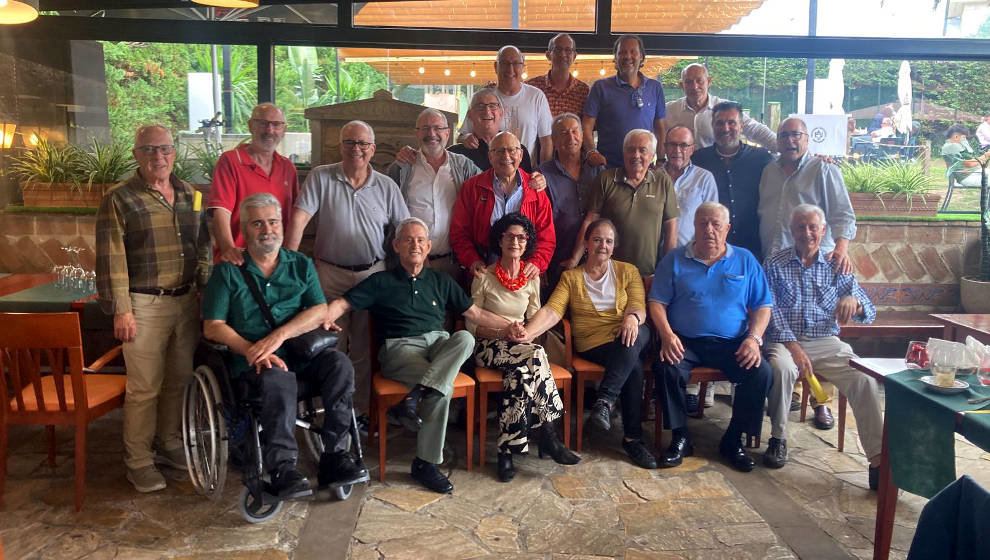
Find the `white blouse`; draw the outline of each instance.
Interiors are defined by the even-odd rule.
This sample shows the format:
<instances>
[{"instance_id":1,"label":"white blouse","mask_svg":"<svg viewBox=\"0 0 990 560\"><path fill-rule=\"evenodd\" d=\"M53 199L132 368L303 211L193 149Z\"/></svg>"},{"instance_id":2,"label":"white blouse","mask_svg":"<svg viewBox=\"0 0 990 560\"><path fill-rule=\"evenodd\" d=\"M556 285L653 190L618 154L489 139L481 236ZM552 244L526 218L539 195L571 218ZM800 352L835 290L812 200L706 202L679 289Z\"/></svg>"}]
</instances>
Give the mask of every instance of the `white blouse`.
<instances>
[{"instance_id":1,"label":"white blouse","mask_svg":"<svg viewBox=\"0 0 990 560\"><path fill-rule=\"evenodd\" d=\"M605 274L599 279L593 281L586 271L583 272L584 282L590 299L597 311L603 311L616 308L616 282L613 262L610 258Z\"/></svg>"}]
</instances>

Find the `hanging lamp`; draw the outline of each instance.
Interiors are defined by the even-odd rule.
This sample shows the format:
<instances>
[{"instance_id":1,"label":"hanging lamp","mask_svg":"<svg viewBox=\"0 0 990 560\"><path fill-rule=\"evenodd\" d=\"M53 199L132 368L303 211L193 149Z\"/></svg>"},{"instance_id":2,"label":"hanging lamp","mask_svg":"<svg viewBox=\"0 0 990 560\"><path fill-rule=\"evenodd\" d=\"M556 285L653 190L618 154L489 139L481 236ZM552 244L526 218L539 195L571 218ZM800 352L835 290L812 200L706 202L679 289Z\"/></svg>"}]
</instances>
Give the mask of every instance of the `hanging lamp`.
<instances>
[{"instance_id":1,"label":"hanging lamp","mask_svg":"<svg viewBox=\"0 0 990 560\"><path fill-rule=\"evenodd\" d=\"M0 0L0 24L17 24L26 23L35 20L39 14L38 10L39 0Z\"/></svg>"}]
</instances>

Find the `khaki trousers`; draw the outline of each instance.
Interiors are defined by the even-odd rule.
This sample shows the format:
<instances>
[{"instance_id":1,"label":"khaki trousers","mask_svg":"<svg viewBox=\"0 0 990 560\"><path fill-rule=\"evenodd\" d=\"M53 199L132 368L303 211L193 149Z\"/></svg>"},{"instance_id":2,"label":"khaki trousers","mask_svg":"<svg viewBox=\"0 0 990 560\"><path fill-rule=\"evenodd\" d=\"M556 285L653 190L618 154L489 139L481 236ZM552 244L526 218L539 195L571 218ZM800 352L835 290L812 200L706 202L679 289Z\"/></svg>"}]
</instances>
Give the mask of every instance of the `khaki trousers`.
<instances>
[{"instance_id":1,"label":"khaki trousers","mask_svg":"<svg viewBox=\"0 0 990 560\"><path fill-rule=\"evenodd\" d=\"M200 337L200 322L196 291L178 297L130 294L132 308L137 324L137 333L134 341L122 345L127 374L123 427L125 465L132 470L152 465L154 458L153 445L163 450L171 450L182 446L180 433L183 390L193 371L193 356Z\"/></svg>"},{"instance_id":2,"label":"khaki trousers","mask_svg":"<svg viewBox=\"0 0 990 560\"><path fill-rule=\"evenodd\" d=\"M354 409L357 414L367 412L370 395L370 338L368 310L347 313L335 322L343 329L340 333L337 349L348 355L354 367L355 390L354 395ZM380 261L366 271L355 272L340 268L318 259L316 259L316 267L320 283L328 303L341 296L348 290L376 272L385 270L385 263Z\"/></svg>"}]
</instances>

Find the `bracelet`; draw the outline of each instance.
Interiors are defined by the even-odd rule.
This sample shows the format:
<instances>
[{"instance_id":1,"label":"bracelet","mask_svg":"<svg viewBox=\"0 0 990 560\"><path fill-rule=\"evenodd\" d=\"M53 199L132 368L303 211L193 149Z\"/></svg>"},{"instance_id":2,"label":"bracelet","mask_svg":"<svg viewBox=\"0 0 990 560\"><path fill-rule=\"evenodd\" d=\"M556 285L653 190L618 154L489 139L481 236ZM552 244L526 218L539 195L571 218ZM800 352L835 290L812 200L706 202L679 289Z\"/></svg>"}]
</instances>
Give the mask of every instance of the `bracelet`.
<instances>
[{"instance_id":1,"label":"bracelet","mask_svg":"<svg viewBox=\"0 0 990 560\"><path fill-rule=\"evenodd\" d=\"M637 324L640 325L642 325L642 319L641 321L637 313L630 313L626 316L632 316L637 320Z\"/></svg>"}]
</instances>

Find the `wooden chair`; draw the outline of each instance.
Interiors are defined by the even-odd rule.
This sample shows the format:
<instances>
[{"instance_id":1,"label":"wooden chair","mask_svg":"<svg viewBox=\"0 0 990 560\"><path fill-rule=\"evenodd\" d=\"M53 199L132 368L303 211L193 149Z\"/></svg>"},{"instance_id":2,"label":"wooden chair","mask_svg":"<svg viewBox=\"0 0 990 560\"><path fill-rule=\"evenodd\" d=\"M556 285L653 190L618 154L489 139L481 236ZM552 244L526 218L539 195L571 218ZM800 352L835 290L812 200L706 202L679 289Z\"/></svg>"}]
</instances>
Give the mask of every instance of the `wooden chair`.
<instances>
[{"instance_id":1,"label":"wooden chair","mask_svg":"<svg viewBox=\"0 0 990 560\"><path fill-rule=\"evenodd\" d=\"M847 397L840 392L839 394L838 415L838 444L837 448L840 453L844 450L844 443L847 403ZM802 376L800 380L802 387L801 405L800 414L800 422L805 422L808 408L809 395L811 394L810 386L806 379ZM820 382L829 382L821 374L815 373Z\"/></svg>"},{"instance_id":2,"label":"wooden chair","mask_svg":"<svg viewBox=\"0 0 990 560\"><path fill-rule=\"evenodd\" d=\"M487 419L487 405L489 393L503 391L502 373L493 369L482 367L475 367L475 373L478 389L479 446L479 465L483 467L485 463L485 450ZM551 363L550 365L555 384L562 394L562 400L565 406L563 421L563 442L565 446L570 447L570 425L571 421L570 398L572 379L571 373L562 367Z\"/></svg>"},{"instance_id":3,"label":"wooden chair","mask_svg":"<svg viewBox=\"0 0 990 560\"><path fill-rule=\"evenodd\" d=\"M371 385L371 397L369 401L369 421L368 442L371 446L377 429L378 435L379 467L379 481L385 482L387 433L388 424L386 417L388 408L400 402L409 393L409 388L397 381L386 379L381 372L377 356L377 348L373 321L369 320L371 372L374 372ZM453 383L452 398L466 398L467 471L472 471L473 451L475 396L475 380L459 371Z\"/></svg>"},{"instance_id":4,"label":"wooden chair","mask_svg":"<svg viewBox=\"0 0 990 560\"><path fill-rule=\"evenodd\" d=\"M0 504L6 471L10 425L46 425L49 465L55 466L54 426L59 425L75 425L75 509L81 511L84 496L86 459L86 436L88 423L123 405L125 392L126 376L89 373L98 370L122 352L118 345L84 370L79 314L69 312L32 314L0 313L0 395L4 396L0 414Z\"/></svg>"}]
</instances>

